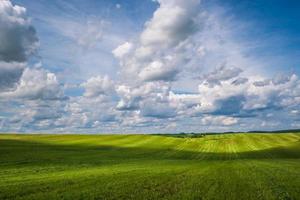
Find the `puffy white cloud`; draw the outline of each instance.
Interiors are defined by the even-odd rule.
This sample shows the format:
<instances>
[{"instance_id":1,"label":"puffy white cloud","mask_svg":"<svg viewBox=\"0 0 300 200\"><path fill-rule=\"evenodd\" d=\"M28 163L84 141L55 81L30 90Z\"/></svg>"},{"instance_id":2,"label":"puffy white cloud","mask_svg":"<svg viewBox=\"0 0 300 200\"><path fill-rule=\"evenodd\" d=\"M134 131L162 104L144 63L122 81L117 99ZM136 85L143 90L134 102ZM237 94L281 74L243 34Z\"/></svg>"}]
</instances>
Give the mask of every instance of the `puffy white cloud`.
<instances>
[{"instance_id":1,"label":"puffy white cloud","mask_svg":"<svg viewBox=\"0 0 300 200\"><path fill-rule=\"evenodd\" d=\"M38 44L38 40L35 29L31 26L30 21L27 17L25 8L17 5L13 5L9 0L0 1L0 44L1 42L0 49L0 60L7 62L12 62L14 61L19 62L23 62L27 60L27 57L33 54Z\"/></svg>"},{"instance_id":2,"label":"puffy white cloud","mask_svg":"<svg viewBox=\"0 0 300 200\"><path fill-rule=\"evenodd\" d=\"M133 46L133 44L128 42L124 42L126 43L120 45L115 49L112 51L113 55L117 58L122 58L126 55L132 50Z\"/></svg>"},{"instance_id":3,"label":"puffy white cloud","mask_svg":"<svg viewBox=\"0 0 300 200\"><path fill-rule=\"evenodd\" d=\"M26 61L30 55L34 54L38 46L38 40L35 29L34 29L26 15L26 9L23 7L17 5L13 5L9 0L0 1L0 67L0 90L8 90L12 89L19 80L26 65Z\"/></svg>"},{"instance_id":4,"label":"puffy white cloud","mask_svg":"<svg viewBox=\"0 0 300 200\"><path fill-rule=\"evenodd\" d=\"M296 86L299 82L298 77L294 74L287 78L279 84L276 79L275 81L255 76L248 76L248 78L238 77L239 74L237 70L236 73L224 73L228 75L223 76L224 69L218 72L214 72L214 76L219 78L212 82L210 74L207 76L202 76L207 78L203 80L198 89L200 96L199 98L200 104L197 111L202 112L213 112L217 110L220 105L219 103L228 99L232 97L239 97L239 102L235 102L241 104L241 109L248 110L265 109L271 107L279 107L291 105L296 105L295 103L299 97L297 86ZM214 85L208 83L218 83Z\"/></svg>"},{"instance_id":5,"label":"puffy white cloud","mask_svg":"<svg viewBox=\"0 0 300 200\"><path fill-rule=\"evenodd\" d=\"M119 118L118 120L119 113L115 110L116 102L109 93L104 96L103 95L97 96L84 96L72 97L68 102L65 108L66 113L57 123L63 125L66 129L70 129L75 131L79 131L82 129L89 130L87 129L96 130L105 130L106 128L111 129L119 123Z\"/></svg>"},{"instance_id":6,"label":"puffy white cloud","mask_svg":"<svg viewBox=\"0 0 300 200\"><path fill-rule=\"evenodd\" d=\"M161 119L162 118L171 118L175 117L177 113L177 109L176 105L171 103L169 96L170 88L167 84L155 82L150 82L145 84L144 84L139 87L133 88L124 85L120 85L117 89L117 93L121 98L117 105L116 109L123 111L138 111L140 117L149 117Z\"/></svg>"},{"instance_id":7,"label":"puffy white cloud","mask_svg":"<svg viewBox=\"0 0 300 200\"><path fill-rule=\"evenodd\" d=\"M151 63L155 62L155 55L157 55L158 59L164 59L164 55L172 58L170 59L166 59L160 69L153 71L153 65L151 71L156 74L156 77L166 81L172 80L178 72L178 69L174 69L174 61L176 61L175 65L179 65L182 61L182 57L182 52L178 51L180 49L180 45L186 41L197 29L197 23L194 21L197 16L197 7L200 1L196 0L190 0L186 1L180 0L175 0L167 1L161 0L163 1L158 1L160 5L158 9L154 13L152 19L145 23L145 28L140 37L141 46L137 50L137 55L139 59L152 59ZM149 71L146 66L146 69L141 69L143 70ZM167 73L170 76L163 76ZM181 59L173 59L173 58L181 58ZM162 70L163 67L167 69Z\"/></svg>"},{"instance_id":8,"label":"puffy white cloud","mask_svg":"<svg viewBox=\"0 0 300 200\"><path fill-rule=\"evenodd\" d=\"M200 103L197 109L200 112L212 112L217 109L217 101L221 99L225 99L230 97L233 96L238 96L242 94L248 86L244 85L233 85L229 82L223 82L222 84L211 87L210 85L203 83L198 86L199 93L200 97Z\"/></svg>"},{"instance_id":9,"label":"puffy white cloud","mask_svg":"<svg viewBox=\"0 0 300 200\"><path fill-rule=\"evenodd\" d=\"M185 47L190 44L187 40L196 32L198 24L196 24L198 0L190 0L186 1L180 0L172 0L168 1L158 1L159 5L158 9L154 13L152 18L145 23L145 28L140 35L139 39L134 46L134 48L128 43L121 45L113 51L114 55L119 59L125 73L130 77L138 75L141 81L174 81L177 74L183 69L179 66L188 63L188 59L185 53Z\"/></svg>"},{"instance_id":10,"label":"puffy white cloud","mask_svg":"<svg viewBox=\"0 0 300 200\"><path fill-rule=\"evenodd\" d=\"M87 80L85 83L81 84L81 86L85 88L85 91L84 96L89 97L96 97L100 95L108 95L113 93L114 91L114 83L107 75L103 77L99 76L93 77Z\"/></svg>"},{"instance_id":11,"label":"puffy white cloud","mask_svg":"<svg viewBox=\"0 0 300 200\"><path fill-rule=\"evenodd\" d=\"M145 81L154 81L161 80L170 81L174 80L175 77L178 72L178 70L177 69L172 67L166 66L162 62L158 61L154 61L151 63L140 72L139 75L140 78Z\"/></svg>"},{"instance_id":12,"label":"puffy white cloud","mask_svg":"<svg viewBox=\"0 0 300 200\"><path fill-rule=\"evenodd\" d=\"M159 90L163 89L164 91L166 88L162 86L158 83L147 83L137 87L131 87L127 85L121 85L117 86L116 90L118 95L120 98L120 100L117 105L117 109L122 110L134 110L139 109L141 101L146 98L146 99L150 99L152 94L153 95L159 95Z\"/></svg>"},{"instance_id":13,"label":"puffy white cloud","mask_svg":"<svg viewBox=\"0 0 300 200\"><path fill-rule=\"evenodd\" d=\"M2 98L0 106L5 105L5 111L7 112L8 116L4 118L5 127L0 128L4 131L13 131L11 130L25 132L40 131L55 132L57 127L53 124L58 120L66 114L64 109L66 101L57 100L27 99L18 99L14 98L4 102Z\"/></svg>"},{"instance_id":14,"label":"puffy white cloud","mask_svg":"<svg viewBox=\"0 0 300 200\"><path fill-rule=\"evenodd\" d=\"M85 82L80 85L81 88L82 86L85 90L82 96L71 97L68 101L65 107L65 113L60 119L55 122L57 126L62 126L66 129L75 131L86 130L90 129L93 130L97 130L99 129L104 130L104 128L112 129L118 122L118 114L115 108L117 104L117 100L115 87L115 83L107 76L102 76L98 76L92 77Z\"/></svg>"},{"instance_id":15,"label":"puffy white cloud","mask_svg":"<svg viewBox=\"0 0 300 200\"><path fill-rule=\"evenodd\" d=\"M61 99L61 100L65 99L62 89L57 79L55 74L49 72L43 69L34 69L26 68L23 72L22 76L21 76L20 80L15 89L7 92L0 93L0 97L8 99L13 99L17 98L33 100L39 99L44 100L56 100Z\"/></svg>"},{"instance_id":16,"label":"puffy white cloud","mask_svg":"<svg viewBox=\"0 0 300 200\"><path fill-rule=\"evenodd\" d=\"M163 0L159 0L160 7L155 11L151 20L146 23L146 27L141 36L141 42L143 46L158 46L161 48L166 48L178 45L182 41L186 39L195 31L196 27L194 20L196 9L199 2L198 0L171 0L167 1Z\"/></svg>"},{"instance_id":17,"label":"puffy white cloud","mask_svg":"<svg viewBox=\"0 0 300 200\"><path fill-rule=\"evenodd\" d=\"M141 94L139 90L138 89L132 90L129 86L123 85L121 85L117 87L116 90L120 98L121 98L116 107L119 110L135 110L139 108L139 101L141 98Z\"/></svg>"},{"instance_id":18,"label":"puffy white cloud","mask_svg":"<svg viewBox=\"0 0 300 200\"><path fill-rule=\"evenodd\" d=\"M259 72L250 74L249 69L260 66L253 62L244 55L243 48L234 38L226 21L220 20L214 13L204 12L198 9L199 0L157 0L158 6L151 19L146 22L142 31L137 38L118 39L114 38L114 42L103 40L107 46L105 51L111 52L120 63L121 69L113 79L100 73L94 73L81 84L76 83L73 89L80 90L84 89L83 94L76 94L68 98L64 96L63 86L55 74L40 68L31 68L25 63L27 59L36 49L37 41L34 30L31 26L24 8L14 6L8 1L0 2L0 28L0 41L11 40L15 41L0 47L0 109L4 108L8 117L0 115L0 129L11 126L16 128L11 130L45 130L77 132L87 131L98 132L143 132L180 131L219 130L229 130L229 126L244 129L255 128L257 124L266 128L280 125L277 115L288 116L291 124L296 124L299 117L300 91L300 81L296 75L277 76L273 79ZM88 16L86 21L68 20L50 20L50 25L60 30L60 34L65 36L78 46L86 48L96 47L103 36L103 32L107 22ZM121 41L131 41L124 43L113 49ZM27 33L21 36L19 29ZM260 121L267 118L269 123ZM14 31L16 35L8 35ZM79 65L83 59L79 58ZM82 70L86 70L85 65Z\"/></svg>"}]
</instances>

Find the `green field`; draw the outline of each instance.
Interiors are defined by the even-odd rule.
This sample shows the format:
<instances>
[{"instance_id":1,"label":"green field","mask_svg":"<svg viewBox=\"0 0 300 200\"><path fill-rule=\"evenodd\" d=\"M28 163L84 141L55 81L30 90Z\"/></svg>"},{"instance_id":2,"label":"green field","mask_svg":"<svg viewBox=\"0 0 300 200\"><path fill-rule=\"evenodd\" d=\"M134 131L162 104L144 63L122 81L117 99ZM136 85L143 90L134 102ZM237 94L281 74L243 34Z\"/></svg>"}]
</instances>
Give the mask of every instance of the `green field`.
<instances>
[{"instance_id":1,"label":"green field","mask_svg":"<svg viewBox=\"0 0 300 200\"><path fill-rule=\"evenodd\" d=\"M196 138L185 138L163 135L72 135L16 135L6 134L0 135L0 199L125 199L280 199L300 199L300 134L294 133L284 134L228 134L212 135Z\"/></svg>"}]
</instances>

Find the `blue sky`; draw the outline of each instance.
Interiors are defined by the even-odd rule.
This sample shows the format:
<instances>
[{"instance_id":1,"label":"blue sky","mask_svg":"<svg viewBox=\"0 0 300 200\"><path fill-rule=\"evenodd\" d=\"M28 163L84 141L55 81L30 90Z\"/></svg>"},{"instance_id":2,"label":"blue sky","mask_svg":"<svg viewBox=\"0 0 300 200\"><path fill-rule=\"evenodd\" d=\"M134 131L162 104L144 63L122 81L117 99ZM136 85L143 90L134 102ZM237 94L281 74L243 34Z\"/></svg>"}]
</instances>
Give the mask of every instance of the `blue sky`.
<instances>
[{"instance_id":1,"label":"blue sky","mask_svg":"<svg viewBox=\"0 0 300 200\"><path fill-rule=\"evenodd\" d=\"M300 128L300 58L300 2L291 0L260 1L182 0L102 0L54 0L50 2L45 0L5 0L0 2L0 72L0 131L5 132L37 132L124 133L192 132L203 131L235 131L289 129Z\"/></svg>"}]
</instances>

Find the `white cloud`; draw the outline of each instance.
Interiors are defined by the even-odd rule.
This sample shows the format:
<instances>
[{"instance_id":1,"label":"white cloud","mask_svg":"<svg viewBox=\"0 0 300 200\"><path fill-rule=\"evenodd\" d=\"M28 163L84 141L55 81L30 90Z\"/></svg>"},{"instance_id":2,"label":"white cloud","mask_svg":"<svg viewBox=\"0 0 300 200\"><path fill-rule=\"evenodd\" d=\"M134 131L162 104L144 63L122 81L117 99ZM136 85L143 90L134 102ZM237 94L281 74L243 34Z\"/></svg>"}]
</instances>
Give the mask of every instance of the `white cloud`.
<instances>
[{"instance_id":1,"label":"white cloud","mask_svg":"<svg viewBox=\"0 0 300 200\"><path fill-rule=\"evenodd\" d=\"M93 77L87 80L85 83L81 84L81 86L85 88L85 91L84 96L92 98L97 96L102 95L112 94L114 91L114 83L107 75L103 77L99 76Z\"/></svg>"},{"instance_id":2,"label":"white cloud","mask_svg":"<svg viewBox=\"0 0 300 200\"><path fill-rule=\"evenodd\" d=\"M172 67L166 66L162 62L158 61L154 61L147 66L139 73L139 77L144 81L154 81L161 80L170 81L174 80L175 77L178 72L176 68Z\"/></svg>"},{"instance_id":3,"label":"white cloud","mask_svg":"<svg viewBox=\"0 0 300 200\"><path fill-rule=\"evenodd\" d=\"M138 111L141 118L146 117L159 118L157 119L167 118L171 118L175 117L177 113L177 109L173 103L172 105L169 98L169 94L170 88L167 84L155 82L149 82L138 87L134 88L130 88L129 86L122 85L118 86L117 90L116 90L118 94L121 98L117 105L117 109L121 111Z\"/></svg>"},{"instance_id":4,"label":"white cloud","mask_svg":"<svg viewBox=\"0 0 300 200\"><path fill-rule=\"evenodd\" d=\"M146 27L141 36L141 42L143 46L159 46L159 48L166 48L173 47L177 45L182 41L186 39L195 31L196 27L194 20L196 9L199 2L198 0L191 0L187 1L181 0L171 0L167 1L163 0L159 0L160 7L154 12L153 17L150 21L146 22Z\"/></svg>"},{"instance_id":5,"label":"white cloud","mask_svg":"<svg viewBox=\"0 0 300 200\"><path fill-rule=\"evenodd\" d=\"M145 23L145 27L135 45L133 50L131 44L130 46L126 43L120 46L112 52L120 59L120 63L125 73L121 73L130 77L138 75L140 77L140 81L173 81L178 73L183 69L178 67L187 63L188 61L185 54L185 47L190 44L186 41L196 32L197 28L196 20L197 12L196 12L199 1L195 0L181 1L183 0L172 0L168 1L158 1L159 7L154 13L152 18ZM129 46L130 47L131 53L124 57L124 52L128 53Z\"/></svg>"},{"instance_id":6,"label":"white cloud","mask_svg":"<svg viewBox=\"0 0 300 200\"><path fill-rule=\"evenodd\" d=\"M135 110L139 109L140 105L139 105L143 98L145 97L149 97L150 95L153 91L155 86L157 86L157 84L149 83L150 84L146 84L139 86L141 87L131 87L127 85L120 85L116 87L116 89L117 93L120 98L120 100L117 105L117 109L120 110Z\"/></svg>"},{"instance_id":7,"label":"white cloud","mask_svg":"<svg viewBox=\"0 0 300 200\"><path fill-rule=\"evenodd\" d=\"M13 5L8 1L0 2L0 27L0 41L12 40L16 41L0 47L0 108L6 111L8 117L0 116L0 125L1 129L9 124L17 130L34 130L75 131L90 130L94 132L114 131L135 132L148 130L152 132L164 130L185 131L211 130L225 130L234 127L246 129L261 125L265 128L281 125L275 119L279 112L283 116L291 116L290 122L297 119L300 101L300 81L296 75L277 76L273 78L255 69L263 66L245 55L245 44L241 44L232 33L241 27L232 24L216 12L204 12L198 8L199 0L157 0L158 6L151 19L146 22L140 34L132 34L134 38L124 38L111 35L105 36L107 22L101 18L87 16L86 20L52 18L48 21L51 27L59 30L59 35L72 40L73 45L89 49L101 47L99 51L93 51L99 64L92 65L84 63L85 52L79 51L79 56L75 56L83 72L88 71L88 65L95 69L104 69L106 64L100 52L109 55L114 62L113 56L119 61L121 69L116 74L114 70L112 79L105 73L90 73L89 78L78 73L80 80L87 80L80 84L76 83L71 89L78 90L84 89L83 94L76 94L68 98L64 96L63 84L56 78L67 74L55 74L41 68L29 67L26 63L28 56L33 55L38 40L34 40L35 34L26 15L26 9ZM19 35L17 30L29 31L27 35ZM8 31L18 33L16 36L10 37ZM102 41L108 46L97 46ZM260 121L267 117L270 123ZM18 44L20 40L28 42ZM85 60L92 60L88 55ZM129 41L118 45L122 41Z\"/></svg>"},{"instance_id":8,"label":"white cloud","mask_svg":"<svg viewBox=\"0 0 300 200\"><path fill-rule=\"evenodd\" d=\"M65 97L63 93L62 89L57 79L55 74L45 71L47 70L41 69L34 69L26 68L23 73L21 77L19 82L14 90L6 92L0 93L1 98L17 98L33 100L39 99L44 100L51 100L64 99Z\"/></svg>"},{"instance_id":9,"label":"white cloud","mask_svg":"<svg viewBox=\"0 0 300 200\"><path fill-rule=\"evenodd\" d=\"M224 78L224 70L220 70L222 71L214 72L213 81L213 82L210 75L204 75L206 78L198 87L200 98L200 105L198 108L198 112L212 112L218 109L218 103L231 97L237 97L241 96L243 98L241 103L242 109L249 110L260 109L264 109L269 107L280 106L296 105L295 102L299 96L297 92L296 85L300 82L297 76L293 74L286 81L279 84L278 83L268 79L267 84L264 78L256 76L248 76L247 81L243 78L238 76L240 74L235 72L233 77L231 73L226 73ZM238 85L234 80L240 80ZM214 85L209 84L209 83L218 83ZM219 77L216 80L215 77ZM258 83L264 83L262 84L256 84Z\"/></svg>"},{"instance_id":10,"label":"white cloud","mask_svg":"<svg viewBox=\"0 0 300 200\"><path fill-rule=\"evenodd\" d=\"M34 54L38 46L38 40L35 29L34 29L26 15L26 9L23 7L17 5L13 5L9 0L0 1L0 67L0 90L9 90L13 88L19 80L26 65L27 58Z\"/></svg>"},{"instance_id":11,"label":"white cloud","mask_svg":"<svg viewBox=\"0 0 300 200\"><path fill-rule=\"evenodd\" d=\"M113 55L117 58L121 58L120 59L124 57L126 55L132 50L133 46L133 44L128 42L124 42L126 43L120 45L115 49L112 51Z\"/></svg>"},{"instance_id":12,"label":"white cloud","mask_svg":"<svg viewBox=\"0 0 300 200\"><path fill-rule=\"evenodd\" d=\"M20 6L14 5L8 0L2 0L0 3L0 43L1 41L0 50L0 60L7 62L22 62L26 61L28 56L32 55L35 51L38 45L38 41L35 29L31 25L29 20L26 15L26 9Z\"/></svg>"}]
</instances>

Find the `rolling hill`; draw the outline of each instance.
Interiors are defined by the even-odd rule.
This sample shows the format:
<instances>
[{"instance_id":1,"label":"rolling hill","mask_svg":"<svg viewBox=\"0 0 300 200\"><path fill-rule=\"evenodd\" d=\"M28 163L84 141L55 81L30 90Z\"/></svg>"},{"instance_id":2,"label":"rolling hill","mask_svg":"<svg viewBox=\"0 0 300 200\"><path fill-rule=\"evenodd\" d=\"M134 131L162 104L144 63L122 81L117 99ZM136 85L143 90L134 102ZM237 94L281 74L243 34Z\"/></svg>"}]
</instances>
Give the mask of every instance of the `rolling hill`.
<instances>
[{"instance_id":1,"label":"rolling hill","mask_svg":"<svg viewBox=\"0 0 300 200\"><path fill-rule=\"evenodd\" d=\"M231 134L209 135L202 137L177 137L173 135L24 135L4 134L0 135L0 199L300 199L300 134L296 133L273 134L263 133L244 133L242 134Z\"/></svg>"}]
</instances>

